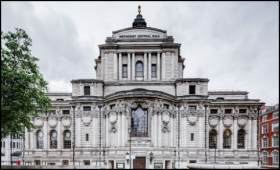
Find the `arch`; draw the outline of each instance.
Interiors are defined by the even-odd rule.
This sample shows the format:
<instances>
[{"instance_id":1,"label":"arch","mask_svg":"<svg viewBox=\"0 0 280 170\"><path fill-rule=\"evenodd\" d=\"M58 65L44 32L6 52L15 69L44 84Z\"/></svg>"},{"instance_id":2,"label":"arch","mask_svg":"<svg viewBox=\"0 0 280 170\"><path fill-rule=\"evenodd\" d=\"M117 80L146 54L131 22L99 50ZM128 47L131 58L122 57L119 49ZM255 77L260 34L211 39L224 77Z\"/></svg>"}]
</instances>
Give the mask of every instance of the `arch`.
<instances>
[{"instance_id":1,"label":"arch","mask_svg":"<svg viewBox=\"0 0 280 170\"><path fill-rule=\"evenodd\" d=\"M212 149L217 148L217 131L215 129L211 129L213 130L210 130L209 135L209 148Z\"/></svg>"},{"instance_id":2,"label":"arch","mask_svg":"<svg viewBox=\"0 0 280 170\"><path fill-rule=\"evenodd\" d=\"M57 132L54 130L53 129L50 133L50 149L57 149Z\"/></svg>"},{"instance_id":3,"label":"arch","mask_svg":"<svg viewBox=\"0 0 280 170\"><path fill-rule=\"evenodd\" d=\"M131 136L134 137L148 137L148 113L147 109L143 109L139 104L138 107L135 109L131 110L132 114L131 121Z\"/></svg>"},{"instance_id":4,"label":"arch","mask_svg":"<svg viewBox=\"0 0 280 170\"><path fill-rule=\"evenodd\" d=\"M229 129L225 129L227 130L224 130L223 135L223 148L226 149L230 149L231 147L231 138L232 134L230 130Z\"/></svg>"},{"instance_id":5,"label":"arch","mask_svg":"<svg viewBox=\"0 0 280 170\"><path fill-rule=\"evenodd\" d=\"M42 130L38 130L37 133L37 149L43 149L44 147L44 132L43 134Z\"/></svg>"},{"instance_id":6,"label":"arch","mask_svg":"<svg viewBox=\"0 0 280 170\"><path fill-rule=\"evenodd\" d=\"M135 65L135 76L138 77L143 77L144 66L143 65L142 61L137 61Z\"/></svg>"},{"instance_id":7,"label":"arch","mask_svg":"<svg viewBox=\"0 0 280 170\"><path fill-rule=\"evenodd\" d=\"M279 166L279 152L275 151L273 151L272 154L272 165L275 166Z\"/></svg>"},{"instance_id":8,"label":"arch","mask_svg":"<svg viewBox=\"0 0 280 170\"><path fill-rule=\"evenodd\" d=\"M245 130L244 129L240 129L238 132L237 141L237 148L240 149L245 149Z\"/></svg>"},{"instance_id":9,"label":"arch","mask_svg":"<svg viewBox=\"0 0 280 170\"><path fill-rule=\"evenodd\" d=\"M71 149L71 132L69 130L65 130L63 134L64 145L64 149Z\"/></svg>"}]
</instances>

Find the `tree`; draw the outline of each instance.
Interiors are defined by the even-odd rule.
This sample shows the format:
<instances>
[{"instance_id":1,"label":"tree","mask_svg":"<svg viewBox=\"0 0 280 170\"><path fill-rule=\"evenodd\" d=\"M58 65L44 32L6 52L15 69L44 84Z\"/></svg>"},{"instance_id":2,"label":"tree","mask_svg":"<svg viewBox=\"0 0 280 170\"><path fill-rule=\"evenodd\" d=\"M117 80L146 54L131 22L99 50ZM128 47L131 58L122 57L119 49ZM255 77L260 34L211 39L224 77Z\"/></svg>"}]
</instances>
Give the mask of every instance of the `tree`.
<instances>
[{"instance_id":1,"label":"tree","mask_svg":"<svg viewBox=\"0 0 280 170\"><path fill-rule=\"evenodd\" d=\"M39 59L31 55L31 51L30 48L32 44L32 40L23 29L15 28L17 32L13 33L11 32L5 33L1 31L1 140L11 134L18 134L22 135L24 127L30 130L35 126L30 122L30 118L37 115L37 109L41 110L45 113L49 112L49 108L51 105L51 99L45 94L48 90L48 83L44 80L42 75L39 71L39 68L36 63Z\"/></svg>"}]
</instances>

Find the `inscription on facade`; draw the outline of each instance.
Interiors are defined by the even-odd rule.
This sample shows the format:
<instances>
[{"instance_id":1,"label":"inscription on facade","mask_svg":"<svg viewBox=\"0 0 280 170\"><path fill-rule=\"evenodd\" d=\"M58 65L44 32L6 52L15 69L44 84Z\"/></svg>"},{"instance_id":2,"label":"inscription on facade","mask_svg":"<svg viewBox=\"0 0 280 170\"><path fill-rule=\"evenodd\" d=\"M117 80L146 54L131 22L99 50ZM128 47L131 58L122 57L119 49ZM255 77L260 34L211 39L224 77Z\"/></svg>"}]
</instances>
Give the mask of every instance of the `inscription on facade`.
<instances>
[{"instance_id":1,"label":"inscription on facade","mask_svg":"<svg viewBox=\"0 0 280 170\"><path fill-rule=\"evenodd\" d=\"M120 35L119 38L160 38L160 35Z\"/></svg>"}]
</instances>

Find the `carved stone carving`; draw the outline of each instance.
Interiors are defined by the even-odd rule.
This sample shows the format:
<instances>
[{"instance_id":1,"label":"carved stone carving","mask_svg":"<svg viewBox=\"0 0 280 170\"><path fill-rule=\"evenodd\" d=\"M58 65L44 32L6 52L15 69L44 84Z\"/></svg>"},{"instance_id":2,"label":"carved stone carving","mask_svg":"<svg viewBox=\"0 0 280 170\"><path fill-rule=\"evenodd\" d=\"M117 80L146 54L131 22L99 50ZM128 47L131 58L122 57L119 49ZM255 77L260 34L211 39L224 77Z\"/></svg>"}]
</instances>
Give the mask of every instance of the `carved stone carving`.
<instances>
[{"instance_id":1,"label":"carved stone carving","mask_svg":"<svg viewBox=\"0 0 280 170\"><path fill-rule=\"evenodd\" d=\"M38 129L40 127L41 128L44 124L43 118L39 117L35 117L34 120L34 124Z\"/></svg>"},{"instance_id":2,"label":"carved stone carving","mask_svg":"<svg viewBox=\"0 0 280 170\"><path fill-rule=\"evenodd\" d=\"M148 140L142 140L139 138L135 139L137 140L131 142L131 145L133 147L153 147L154 146L152 142ZM130 144L128 141L126 144L126 146L129 146Z\"/></svg>"},{"instance_id":3,"label":"carved stone carving","mask_svg":"<svg viewBox=\"0 0 280 170\"><path fill-rule=\"evenodd\" d=\"M233 121L231 116L225 116L223 120L223 122L224 126L228 128L229 127L232 125Z\"/></svg>"},{"instance_id":4,"label":"carved stone carving","mask_svg":"<svg viewBox=\"0 0 280 170\"><path fill-rule=\"evenodd\" d=\"M169 116L169 112L167 111L165 111L162 116L162 122L166 124L170 123L169 122L169 118L170 120Z\"/></svg>"},{"instance_id":5,"label":"carved stone carving","mask_svg":"<svg viewBox=\"0 0 280 170\"><path fill-rule=\"evenodd\" d=\"M110 115L109 120L111 124L115 124L117 122L118 118L116 113L115 112L111 112Z\"/></svg>"},{"instance_id":6,"label":"carved stone carving","mask_svg":"<svg viewBox=\"0 0 280 170\"><path fill-rule=\"evenodd\" d=\"M210 127L215 128L218 124L219 120L217 116L210 116L208 120L210 122L208 122Z\"/></svg>"},{"instance_id":7,"label":"carved stone carving","mask_svg":"<svg viewBox=\"0 0 280 170\"><path fill-rule=\"evenodd\" d=\"M72 121L71 117L63 117L62 120L62 124L65 128L69 128L71 125Z\"/></svg>"},{"instance_id":8,"label":"carved stone carving","mask_svg":"<svg viewBox=\"0 0 280 170\"><path fill-rule=\"evenodd\" d=\"M113 132L113 133L117 132L117 125L111 125L109 129L109 132Z\"/></svg>"},{"instance_id":9,"label":"carved stone carving","mask_svg":"<svg viewBox=\"0 0 280 170\"><path fill-rule=\"evenodd\" d=\"M198 116L193 112L192 112L187 115L187 119L190 124L191 125L195 125L197 120L198 120Z\"/></svg>"},{"instance_id":10,"label":"carved stone carving","mask_svg":"<svg viewBox=\"0 0 280 170\"><path fill-rule=\"evenodd\" d=\"M49 117L48 121L49 127L54 128L57 126L57 118L54 116L50 116L52 117Z\"/></svg>"},{"instance_id":11,"label":"carved stone carving","mask_svg":"<svg viewBox=\"0 0 280 170\"><path fill-rule=\"evenodd\" d=\"M90 112L85 112L83 113L82 122L83 122L85 126L87 126L91 123L92 119L92 113Z\"/></svg>"},{"instance_id":12,"label":"carved stone carving","mask_svg":"<svg viewBox=\"0 0 280 170\"><path fill-rule=\"evenodd\" d=\"M246 126L247 120L248 120L246 116L241 116L239 117L238 118L237 123L240 128L244 128Z\"/></svg>"}]
</instances>

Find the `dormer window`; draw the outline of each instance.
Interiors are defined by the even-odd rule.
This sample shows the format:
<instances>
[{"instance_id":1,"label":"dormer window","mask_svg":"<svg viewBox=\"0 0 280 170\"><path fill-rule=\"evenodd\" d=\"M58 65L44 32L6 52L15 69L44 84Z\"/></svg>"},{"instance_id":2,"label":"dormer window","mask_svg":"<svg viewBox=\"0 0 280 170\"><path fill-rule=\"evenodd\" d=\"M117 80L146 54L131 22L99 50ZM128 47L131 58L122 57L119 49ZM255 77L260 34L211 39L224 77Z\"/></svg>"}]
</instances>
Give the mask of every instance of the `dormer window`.
<instances>
[{"instance_id":1,"label":"dormer window","mask_svg":"<svg viewBox=\"0 0 280 170\"><path fill-rule=\"evenodd\" d=\"M194 85L190 85L189 88L189 94L195 94L196 88L196 86Z\"/></svg>"},{"instance_id":2,"label":"dormer window","mask_svg":"<svg viewBox=\"0 0 280 170\"><path fill-rule=\"evenodd\" d=\"M84 86L84 95L90 95L90 86Z\"/></svg>"}]
</instances>

